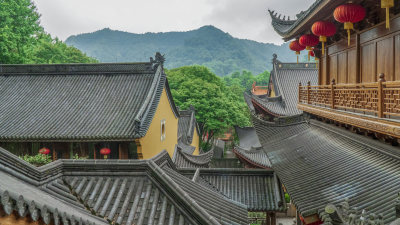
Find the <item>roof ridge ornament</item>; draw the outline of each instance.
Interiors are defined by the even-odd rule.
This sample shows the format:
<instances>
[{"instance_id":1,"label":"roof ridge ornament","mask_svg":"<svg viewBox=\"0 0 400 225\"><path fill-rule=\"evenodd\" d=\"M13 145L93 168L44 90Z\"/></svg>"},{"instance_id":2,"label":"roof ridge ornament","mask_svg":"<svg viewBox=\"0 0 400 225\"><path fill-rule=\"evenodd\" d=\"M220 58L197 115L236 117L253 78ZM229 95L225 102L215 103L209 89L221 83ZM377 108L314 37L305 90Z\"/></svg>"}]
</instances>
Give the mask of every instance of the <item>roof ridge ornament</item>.
<instances>
[{"instance_id":1,"label":"roof ridge ornament","mask_svg":"<svg viewBox=\"0 0 400 225\"><path fill-rule=\"evenodd\" d=\"M163 55L162 56L160 52L156 52L155 57L155 59L152 58L154 57L150 57L150 63L152 64L152 68L155 69L160 65L163 67L163 65L165 61L165 54Z\"/></svg>"}]
</instances>

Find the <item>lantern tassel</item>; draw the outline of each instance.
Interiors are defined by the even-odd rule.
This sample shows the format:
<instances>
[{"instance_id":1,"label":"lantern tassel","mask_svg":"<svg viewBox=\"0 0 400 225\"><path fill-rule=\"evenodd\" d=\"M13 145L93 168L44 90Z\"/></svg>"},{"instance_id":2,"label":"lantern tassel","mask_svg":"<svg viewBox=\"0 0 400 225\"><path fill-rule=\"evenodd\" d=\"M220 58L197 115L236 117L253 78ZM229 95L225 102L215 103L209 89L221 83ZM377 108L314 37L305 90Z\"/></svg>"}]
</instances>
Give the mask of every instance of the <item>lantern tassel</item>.
<instances>
[{"instance_id":1,"label":"lantern tassel","mask_svg":"<svg viewBox=\"0 0 400 225\"><path fill-rule=\"evenodd\" d=\"M347 30L348 36L348 46L350 46L351 33L350 29Z\"/></svg>"},{"instance_id":2,"label":"lantern tassel","mask_svg":"<svg viewBox=\"0 0 400 225\"><path fill-rule=\"evenodd\" d=\"M297 54L297 65L299 62L299 56Z\"/></svg>"},{"instance_id":3,"label":"lantern tassel","mask_svg":"<svg viewBox=\"0 0 400 225\"><path fill-rule=\"evenodd\" d=\"M322 52L322 55L324 55L325 50L324 46L324 42L322 42L322 50L321 48Z\"/></svg>"},{"instance_id":4,"label":"lantern tassel","mask_svg":"<svg viewBox=\"0 0 400 225\"><path fill-rule=\"evenodd\" d=\"M389 7L386 7L386 28L389 29L390 29L390 20L389 15L390 17L389 11Z\"/></svg>"},{"instance_id":5,"label":"lantern tassel","mask_svg":"<svg viewBox=\"0 0 400 225\"><path fill-rule=\"evenodd\" d=\"M308 51L308 61L310 61L310 51Z\"/></svg>"}]
</instances>

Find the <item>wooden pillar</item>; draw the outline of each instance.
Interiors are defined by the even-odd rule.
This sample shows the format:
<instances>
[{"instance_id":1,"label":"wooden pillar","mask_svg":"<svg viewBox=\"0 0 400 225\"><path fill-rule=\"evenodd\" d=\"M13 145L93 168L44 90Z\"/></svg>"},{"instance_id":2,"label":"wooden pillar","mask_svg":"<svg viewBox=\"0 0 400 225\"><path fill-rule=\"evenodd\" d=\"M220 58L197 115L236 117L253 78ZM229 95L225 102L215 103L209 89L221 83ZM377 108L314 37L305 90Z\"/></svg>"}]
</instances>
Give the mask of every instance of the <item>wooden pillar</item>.
<instances>
[{"instance_id":1,"label":"wooden pillar","mask_svg":"<svg viewBox=\"0 0 400 225\"><path fill-rule=\"evenodd\" d=\"M274 211L272 214L271 212L271 225L276 225L276 215Z\"/></svg>"},{"instance_id":2,"label":"wooden pillar","mask_svg":"<svg viewBox=\"0 0 400 225\"><path fill-rule=\"evenodd\" d=\"M382 72L379 76L378 85L378 117L380 118L384 118L384 98L385 98L383 90L383 82L385 82L384 74Z\"/></svg>"},{"instance_id":3,"label":"wooden pillar","mask_svg":"<svg viewBox=\"0 0 400 225\"><path fill-rule=\"evenodd\" d=\"M311 83L312 82L308 81L307 86L307 104L311 104L310 93L311 87Z\"/></svg>"},{"instance_id":4,"label":"wooden pillar","mask_svg":"<svg viewBox=\"0 0 400 225\"><path fill-rule=\"evenodd\" d=\"M301 103L301 82L299 82L298 89L298 103Z\"/></svg>"},{"instance_id":5,"label":"wooden pillar","mask_svg":"<svg viewBox=\"0 0 400 225\"><path fill-rule=\"evenodd\" d=\"M335 109L335 90L334 92L335 86L334 88L335 84L335 79L332 79L331 86L331 108L334 109Z\"/></svg>"},{"instance_id":6,"label":"wooden pillar","mask_svg":"<svg viewBox=\"0 0 400 225\"><path fill-rule=\"evenodd\" d=\"M297 225L302 225L302 221L301 221L299 212L296 210L296 220L297 224L296 222Z\"/></svg>"},{"instance_id":7,"label":"wooden pillar","mask_svg":"<svg viewBox=\"0 0 400 225\"><path fill-rule=\"evenodd\" d=\"M91 149L93 152L93 159L96 159L96 154L95 143L89 143L89 153Z\"/></svg>"},{"instance_id":8,"label":"wooden pillar","mask_svg":"<svg viewBox=\"0 0 400 225\"><path fill-rule=\"evenodd\" d=\"M324 57L325 63L325 75L324 73L325 79L325 84L322 85L328 85L330 80L329 71L329 63L330 63L328 59L329 59L328 55L326 53Z\"/></svg>"},{"instance_id":9,"label":"wooden pillar","mask_svg":"<svg viewBox=\"0 0 400 225\"><path fill-rule=\"evenodd\" d=\"M71 141L69 144L69 151L70 157L68 158L72 159L74 155L73 152L73 144Z\"/></svg>"},{"instance_id":10,"label":"wooden pillar","mask_svg":"<svg viewBox=\"0 0 400 225\"><path fill-rule=\"evenodd\" d=\"M361 66L361 53L360 38L360 34L357 33L356 36L356 75L355 73L356 79L356 83L360 83L361 81L361 74L360 70ZM350 74L350 76L348 73L348 77L353 75Z\"/></svg>"},{"instance_id":11,"label":"wooden pillar","mask_svg":"<svg viewBox=\"0 0 400 225\"><path fill-rule=\"evenodd\" d=\"M271 217L269 212L266 212L266 225L271 225Z\"/></svg>"}]
</instances>

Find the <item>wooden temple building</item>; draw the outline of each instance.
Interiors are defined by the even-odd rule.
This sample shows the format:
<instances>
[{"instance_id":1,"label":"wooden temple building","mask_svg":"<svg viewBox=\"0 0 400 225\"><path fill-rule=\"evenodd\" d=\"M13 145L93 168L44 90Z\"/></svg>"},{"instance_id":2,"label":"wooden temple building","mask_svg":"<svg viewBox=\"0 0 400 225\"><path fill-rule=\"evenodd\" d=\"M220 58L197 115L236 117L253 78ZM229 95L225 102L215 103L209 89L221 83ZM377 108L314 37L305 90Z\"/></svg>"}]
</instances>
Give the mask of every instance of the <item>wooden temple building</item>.
<instances>
[{"instance_id":1,"label":"wooden temple building","mask_svg":"<svg viewBox=\"0 0 400 225\"><path fill-rule=\"evenodd\" d=\"M260 118L266 121L280 123L289 121L302 121L304 118L302 112L297 108L298 96L298 84L301 82L306 83L309 81L316 85L318 81L318 72L315 63L293 63L281 62L275 53L272 60L273 68L270 77L268 88L265 95L261 95L254 92L254 87L251 91L244 93L244 97L251 111ZM243 163L248 168L271 168L270 162L267 156L263 150L254 128L250 127L243 128L235 127L239 140L239 145L235 146L233 152Z\"/></svg>"},{"instance_id":2,"label":"wooden temple building","mask_svg":"<svg viewBox=\"0 0 400 225\"><path fill-rule=\"evenodd\" d=\"M110 159L147 159L157 155L160 151L165 150L172 156L179 141L192 149L191 154L199 154L199 141L198 129L193 109L181 111L177 110L170 92L167 79L163 69L164 57L157 53L155 59L151 58L150 62L136 63L63 64L43 65L0 65L0 89L2 93L0 97L0 146L18 155L29 154L37 154L38 150L43 147L50 149L53 160L60 158L71 158L77 154L80 157L101 158L100 149L106 147L111 149Z\"/></svg>"},{"instance_id":3,"label":"wooden temple building","mask_svg":"<svg viewBox=\"0 0 400 225\"><path fill-rule=\"evenodd\" d=\"M400 125L399 84L400 24L400 2L396 1L390 9L389 19L390 29L386 29L385 10L381 8L381 1L359 0L351 2L365 9L366 18L354 24L354 30L350 30L350 44L348 44L348 34L343 25L335 20L333 13L337 7L345 5L348 1L316 0L309 9L299 13L294 20L289 20L270 10L273 28L287 41L297 39L306 34L310 34L313 24L319 21L327 21L333 23L336 29L335 35L328 37L325 45L319 44L313 48L319 58L316 74L317 78L297 82L298 87L291 90L296 101L285 101L285 107L294 111L277 110L274 99L270 98L263 102L250 93L245 93L245 98L251 112L253 124L260 142L262 151L266 154L271 166L289 194L297 212L297 224L398 224L397 204L396 197L400 189L400 151L398 143ZM294 80L303 73L294 70L291 76ZM302 66L293 62L293 66ZM324 55L320 49L324 47Z\"/></svg>"}]
</instances>

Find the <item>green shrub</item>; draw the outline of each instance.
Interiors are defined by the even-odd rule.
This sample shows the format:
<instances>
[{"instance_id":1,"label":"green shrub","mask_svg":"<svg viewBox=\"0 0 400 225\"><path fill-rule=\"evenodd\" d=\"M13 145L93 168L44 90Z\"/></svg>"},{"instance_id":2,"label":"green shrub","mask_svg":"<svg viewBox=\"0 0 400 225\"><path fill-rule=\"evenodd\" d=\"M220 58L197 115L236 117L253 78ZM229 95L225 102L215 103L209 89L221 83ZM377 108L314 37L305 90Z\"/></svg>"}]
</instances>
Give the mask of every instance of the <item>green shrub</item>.
<instances>
[{"instance_id":1,"label":"green shrub","mask_svg":"<svg viewBox=\"0 0 400 225\"><path fill-rule=\"evenodd\" d=\"M290 197L288 193L285 193L285 199L286 203L290 203Z\"/></svg>"},{"instance_id":2,"label":"green shrub","mask_svg":"<svg viewBox=\"0 0 400 225\"><path fill-rule=\"evenodd\" d=\"M36 166L41 166L49 163L52 162L51 157L50 155L46 155L42 154L39 153L39 154L31 156L29 155L20 156L20 158L27 162Z\"/></svg>"},{"instance_id":3,"label":"green shrub","mask_svg":"<svg viewBox=\"0 0 400 225\"><path fill-rule=\"evenodd\" d=\"M88 156L84 157L79 157L79 155L77 154L75 154L72 159L81 160L88 159Z\"/></svg>"}]
</instances>

